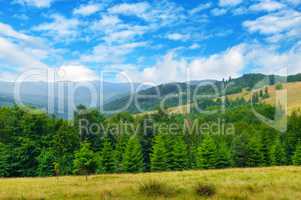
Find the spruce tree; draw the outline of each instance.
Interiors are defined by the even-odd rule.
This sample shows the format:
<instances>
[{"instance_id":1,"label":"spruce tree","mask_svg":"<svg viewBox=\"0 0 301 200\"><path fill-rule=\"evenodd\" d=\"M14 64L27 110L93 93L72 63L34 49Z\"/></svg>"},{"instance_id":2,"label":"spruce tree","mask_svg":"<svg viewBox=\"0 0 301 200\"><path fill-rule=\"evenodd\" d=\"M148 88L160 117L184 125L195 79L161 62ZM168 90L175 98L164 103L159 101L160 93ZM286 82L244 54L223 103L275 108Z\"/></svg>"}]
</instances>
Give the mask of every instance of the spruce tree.
<instances>
[{"instance_id":1,"label":"spruce tree","mask_svg":"<svg viewBox=\"0 0 301 200\"><path fill-rule=\"evenodd\" d=\"M278 138L272 146L270 151L270 155L271 165L279 166L287 164L286 163L286 155L285 150L282 144L281 143L280 139Z\"/></svg>"},{"instance_id":2,"label":"spruce tree","mask_svg":"<svg viewBox=\"0 0 301 200\"><path fill-rule=\"evenodd\" d=\"M138 136L132 136L128 141L124 154L123 159L123 170L127 172L140 172L144 171L144 165L142 151L141 145L137 137Z\"/></svg>"},{"instance_id":3,"label":"spruce tree","mask_svg":"<svg viewBox=\"0 0 301 200\"><path fill-rule=\"evenodd\" d=\"M234 164L235 167L243 167L247 166L248 151L247 146L247 141L246 134L242 134L240 135L236 135L232 143L232 157Z\"/></svg>"},{"instance_id":4,"label":"spruce tree","mask_svg":"<svg viewBox=\"0 0 301 200\"><path fill-rule=\"evenodd\" d=\"M169 153L166 147L166 145L163 134L159 134L155 136L154 140L153 149L151 155L151 170L154 171L163 171L168 169L168 157Z\"/></svg>"},{"instance_id":5,"label":"spruce tree","mask_svg":"<svg viewBox=\"0 0 301 200\"><path fill-rule=\"evenodd\" d=\"M301 165L301 143L299 143L296 148L296 150L293 156L293 164L296 165Z\"/></svg>"},{"instance_id":6,"label":"spruce tree","mask_svg":"<svg viewBox=\"0 0 301 200\"><path fill-rule=\"evenodd\" d=\"M263 165L263 156L261 150L260 152L261 147L259 142L256 136L254 136L249 140L248 145L247 162L247 166L252 167L256 167L262 165Z\"/></svg>"},{"instance_id":7,"label":"spruce tree","mask_svg":"<svg viewBox=\"0 0 301 200\"><path fill-rule=\"evenodd\" d=\"M79 150L75 152L75 158L73 162L73 166L74 168L73 173L76 174L86 175L86 176L91 173L95 172L97 166L96 165L95 156L94 158L94 153L91 149L90 144L86 142L85 142L83 143L82 143L80 148Z\"/></svg>"},{"instance_id":8,"label":"spruce tree","mask_svg":"<svg viewBox=\"0 0 301 200\"><path fill-rule=\"evenodd\" d=\"M176 136L175 141L172 146L171 157L172 162L171 163L170 169L173 170L183 170L187 168L188 164L188 157L187 146L185 142L184 141L183 137L179 136Z\"/></svg>"},{"instance_id":9,"label":"spruce tree","mask_svg":"<svg viewBox=\"0 0 301 200\"><path fill-rule=\"evenodd\" d=\"M117 139L115 148L113 152L114 170L114 172L122 172L123 170L123 154L126 148L126 147L128 140L128 139L127 135L123 134L120 138Z\"/></svg>"},{"instance_id":10,"label":"spruce tree","mask_svg":"<svg viewBox=\"0 0 301 200\"><path fill-rule=\"evenodd\" d=\"M101 153L100 162L100 171L103 172L113 172L114 170L114 165L113 150L111 142L109 137L105 137L104 142L103 140L103 145Z\"/></svg>"},{"instance_id":11,"label":"spruce tree","mask_svg":"<svg viewBox=\"0 0 301 200\"><path fill-rule=\"evenodd\" d=\"M0 142L0 177L4 177L9 176L9 167L10 169L9 160L9 151L7 145L4 144Z\"/></svg>"},{"instance_id":12,"label":"spruce tree","mask_svg":"<svg viewBox=\"0 0 301 200\"><path fill-rule=\"evenodd\" d=\"M218 145L218 149L217 151L218 153L216 163L216 168L226 168L231 166L231 157L230 152L227 146L223 141L222 143Z\"/></svg>"},{"instance_id":13,"label":"spruce tree","mask_svg":"<svg viewBox=\"0 0 301 200\"><path fill-rule=\"evenodd\" d=\"M210 169L215 168L217 159L217 150L216 145L214 141L211 136L207 135L203 140L198 148L197 153L197 166L200 168L206 169Z\"/></svg>"}]
</instances>

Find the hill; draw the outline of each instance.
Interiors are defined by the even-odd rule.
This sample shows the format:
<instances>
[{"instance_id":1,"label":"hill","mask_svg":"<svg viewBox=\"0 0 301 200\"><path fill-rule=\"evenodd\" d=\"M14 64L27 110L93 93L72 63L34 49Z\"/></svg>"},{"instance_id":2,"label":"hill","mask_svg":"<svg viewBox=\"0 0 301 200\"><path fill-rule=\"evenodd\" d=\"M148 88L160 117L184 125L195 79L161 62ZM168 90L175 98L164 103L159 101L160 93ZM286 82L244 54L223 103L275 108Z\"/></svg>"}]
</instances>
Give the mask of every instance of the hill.
<instances>
[{"instance_id":1,"label":"hill","mask_svg":"<svg viewBox=\"0 0 301 200\"><path fill-rule=\"evenodd\" d=\"M204 198L226 200L241 199L260 200L279 199L285 199L290 200L301 199L301 193L299 189L301 182L301 167L273 167L271 168L253 168L237 169L215 170L154 173L136 174L114 174L90 176L87 182L83 176L78 176L43 178L28 178L6 179L0 179L0 199L66 199L87 199L91 200L120 199L134 200L139 199L188 199L190 200ZM151 189L146 189L142 185L147 186L151 183L156 186L160 183L159 187L155 187ZM199 186L200 192L196 193L195 189L201 182L203 187ZM212 188L211 193L207 193L208 187Z\"/></svg>"},{"instance_id":2,"label":"hill","mask_svg":"<svg viewBox=\"0 0 301 200\"><path fill-rule=\"evenodd\" d=\"M104 104L105 111L116 110L116 109L127 108L123 110L134 113L145 112L152 112L158 108L161 102L166 98L165 105L170 113L184 113L189 111L186 106L195 104L198 99L193 99L193 95L201 97L207 95L213 95L217 92L220 96L226 95L233 99L237 97L246 96L250 95L252 90L262 88L268 85L272 93L275 83L293 83L301 80L301 74L291 75L286 77L274 75L254 74L246 74L233 80L231 77L227 80L217 81L213 80L203 81L194 81L185 83L171 83L163 84L143 90L131 96L127 95ZM136 104L138 104L141 109L137 108ZM178 102L180 98L183 102ZM190 94L186 92L190 90ZM133 99L137 99L136 103Z\"/></svg>"}]
</instances>

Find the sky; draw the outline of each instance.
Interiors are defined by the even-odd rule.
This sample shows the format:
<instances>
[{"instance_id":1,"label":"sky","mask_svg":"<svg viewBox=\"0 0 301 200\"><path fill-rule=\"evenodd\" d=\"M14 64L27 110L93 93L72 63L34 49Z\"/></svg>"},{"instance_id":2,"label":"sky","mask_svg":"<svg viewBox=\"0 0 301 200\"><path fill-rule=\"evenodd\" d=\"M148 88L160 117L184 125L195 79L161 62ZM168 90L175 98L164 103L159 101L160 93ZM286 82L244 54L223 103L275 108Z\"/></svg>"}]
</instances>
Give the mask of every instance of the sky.
<instances>
[{"instance_id":1,"label":"sky","mask_svg":"<svg viewBox=\"0 0 301 200\"><path fill-rule=\"evenodd\" d=\"M301 72L301 0L218 0L214 1L198 0L168 0L146 1L93 0L0 0L0 80L8 81L29 80L36 80L34 74L44 80L49 80L49 74L55 73L56 80L81 81L99 80L102 76L111 81L124 81L162 83L190 80L219 79L239 76L246 73L287 74L293 74ZM48 77L43 73L47 71Z\"/></svg>"}]
</instances>

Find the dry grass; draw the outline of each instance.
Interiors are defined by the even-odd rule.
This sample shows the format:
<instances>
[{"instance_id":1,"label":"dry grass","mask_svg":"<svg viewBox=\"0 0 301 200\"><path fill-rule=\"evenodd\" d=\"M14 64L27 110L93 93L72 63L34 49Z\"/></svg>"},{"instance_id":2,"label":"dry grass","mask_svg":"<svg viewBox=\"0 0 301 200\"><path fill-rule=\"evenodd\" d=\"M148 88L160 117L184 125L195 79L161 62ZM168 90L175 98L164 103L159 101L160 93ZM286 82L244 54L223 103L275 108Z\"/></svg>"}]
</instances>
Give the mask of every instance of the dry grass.
<instances>
[{"instance_id":1,"label":"dry grass","mask_svg":"<svg viewBox=\"0 0 301 200\"><path fill-rule=\"evenodd\" d=\"M182 200L199 199L200 197L195 191L196 186L200 183L208 185L214 184L216 190L214 195L207 198L212 199L246 199L255 200L259 199L263 200L282 199L301 199L301 168L297 167L274 167L270 168L238 169L198 171L171 172L161 173L130 174L110 175L104 175L90 176L87 182L84 177L79 176L54 178L28 178L6 179L0 179L0 199L9 199L13 200L18 199L53 199L57 200L64 199L101 199L106 200L113 199L117 200L150 199L177 199ZM164 185L164 193L166 188L172 188L176 193L170 196L160 196L154 197L150 195L146 195L140 191L141 184L150 180L156 180Z\"/></svg>"}]
</instances>

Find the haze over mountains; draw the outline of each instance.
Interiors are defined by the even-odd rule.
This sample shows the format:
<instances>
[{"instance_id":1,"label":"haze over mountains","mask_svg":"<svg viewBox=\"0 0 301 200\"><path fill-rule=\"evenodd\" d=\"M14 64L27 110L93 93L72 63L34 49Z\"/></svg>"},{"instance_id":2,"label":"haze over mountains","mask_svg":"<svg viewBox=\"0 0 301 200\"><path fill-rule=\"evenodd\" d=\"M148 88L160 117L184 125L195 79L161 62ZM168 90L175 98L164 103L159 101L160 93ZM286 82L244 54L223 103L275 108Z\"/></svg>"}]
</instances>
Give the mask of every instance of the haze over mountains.
<instances>
[{"instance_id":1,"label":"haze over mountains","mask_svg":"<svg viewBox=\"0 0 301 200\"><path fill-rule=\"evenodd\" d=\"M64 118L68 117L67 113L77 105L81 104L90 107L101 107L104 112L108 112L115 111L122 108L122 111L137 113L143 111L150 111L156 109L164 99L166 107L171 107L190 103L197 100L190 97L194 94L201 95L210 95L214 94L223 95L222 88L226 86L226 94L233 94L241 92L244 89L253 89L257 87L262 87L266 85L272 85L278 82L292 82L301 81L301 74L291 75L286 77L282 76L267 75L261 74L246 74L238 78L232 79L230 77L222 81L212 80L196 80L187 82L162 84L155 87L149 87L136 83L131 87L129 83L112 83L106 82L102 84L96 81L90 82L57 82L51 85L46 82L26 82L21 84L20 89L20 97L22 103L47 110L49 113L53 113ZM12 105L17 102L14 95L15 83L9 82L0 82L0 105ZM49 111L49 103L54 104L53 108ZM189 99L187 93L188 89L191 93ZM70 102L74 102L74 105L70 105ZM53 88L51 92L49 86ZM140 108L137 108L137 102ZM182 101L178 102L180 98ZM139 88L140 90L136 92Z\"/></svg>"}]
</instances>

